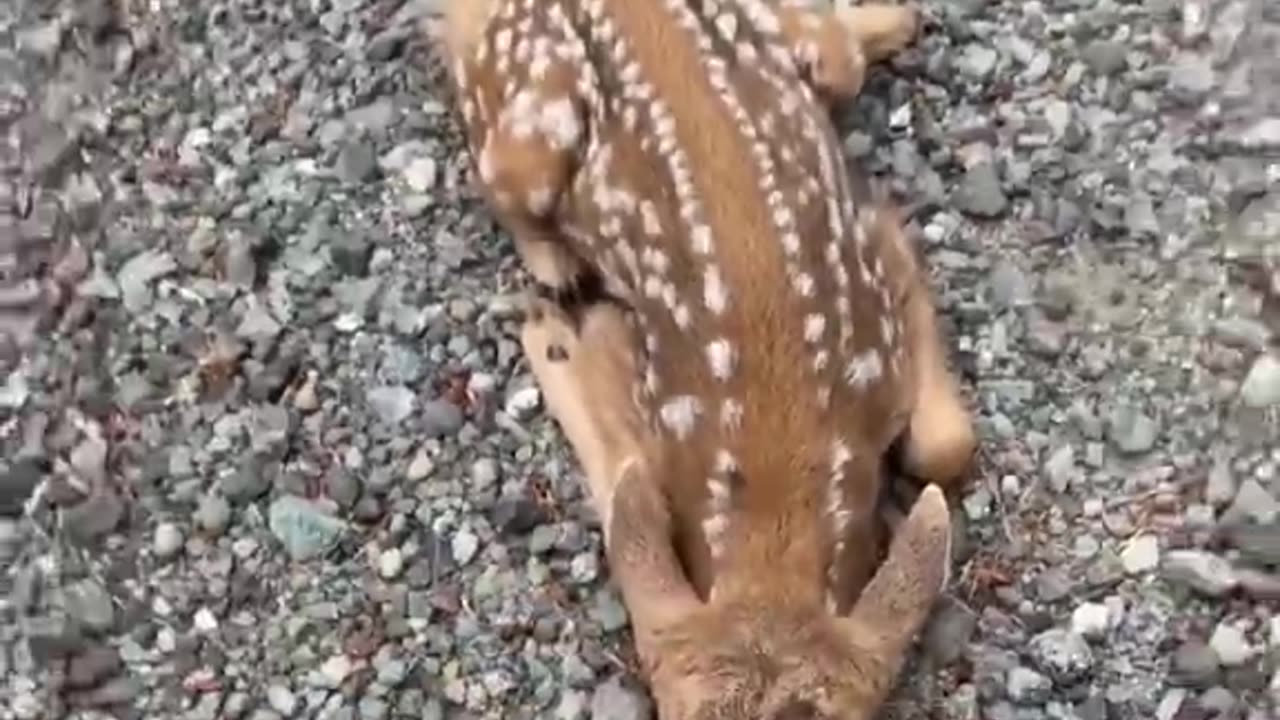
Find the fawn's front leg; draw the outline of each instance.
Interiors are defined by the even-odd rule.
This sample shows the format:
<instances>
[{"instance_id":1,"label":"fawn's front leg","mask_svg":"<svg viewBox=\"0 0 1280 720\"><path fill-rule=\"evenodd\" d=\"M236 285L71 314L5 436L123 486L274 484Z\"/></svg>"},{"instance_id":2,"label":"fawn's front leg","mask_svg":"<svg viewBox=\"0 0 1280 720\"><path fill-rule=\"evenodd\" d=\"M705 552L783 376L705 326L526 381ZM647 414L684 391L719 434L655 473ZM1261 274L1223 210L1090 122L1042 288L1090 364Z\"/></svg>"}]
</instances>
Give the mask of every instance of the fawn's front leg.
<instances>
[{"instance_id":1,"label":"fawn's front leg","mask_svg":"<svg viewBox=\"0 0 1280 720\"><path fill-rule=\"evenodd\" d=\"M874 3L851 7L819 9L783 1L779 10L784 32L797 59L808 68L811 82L815 89L832 101L852 99L861 90L868 64L884 61L901 51L914 39L919 27L919 12L914 7Z\"/></svg>"},{"instance_id":2,"label":"fawn's front leg","mask_svg":"<svg viewBox=\"0 0 1280 720\"><path fill-rule=\"evenodd\" d=\"M521 344L545 401L548 413L556 420L581 466L590 499L605 530L609 532L614 492L631 464L652 462L650 455L653 439L630 393L638 380L635 356L639 343L626 319L626 310L611 302L593 302L580 308L580 318L570 318L558 304L531 298L521 333Z\"/></svg>"},{"instance_id":3,"label":"fawn's front leg","mask_svg":"<svg viewBox=\"0 0 1280 720\"><path fill-rule=\"evenodd\" d=\"M555 42L534 42L539 31L547 32L546 40L556 40L550 18L536 14L523 17L517 12L494 12L498 0L452 0L446 9L444 46L462 111L463 125L482 189L497 219L510 232L525 267L536 280L559 294L571 293L583 274L584 264L556 229L554 221L555 207L573 179L585 129L585 114L578 84L578 69L569 59L552 51ZM517 26L530 24L521 30L520 41L515 40Z\"/></svg>"}]
</instances>

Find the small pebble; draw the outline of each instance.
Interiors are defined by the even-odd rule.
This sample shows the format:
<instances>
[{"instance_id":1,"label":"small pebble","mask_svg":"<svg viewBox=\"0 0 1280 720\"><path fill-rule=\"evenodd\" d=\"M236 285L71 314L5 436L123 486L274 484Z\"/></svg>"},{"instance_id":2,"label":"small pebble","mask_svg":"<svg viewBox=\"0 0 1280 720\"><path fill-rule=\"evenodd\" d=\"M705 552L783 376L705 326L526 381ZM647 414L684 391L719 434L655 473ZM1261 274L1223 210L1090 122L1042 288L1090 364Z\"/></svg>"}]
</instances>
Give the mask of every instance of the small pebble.
<instances>
[{"instance_id":1,"label":"small pebble","mask_svg":"<svg viewBox=\"0 0 1280 720\"><path fill-rule=\"evenodd\" d=\"M404 566L404 560L401 549L397 547L393 547L381 552L378 559L378 568L380 576L384 579L389 580L397 578L403 570Z\"/></svg>"},{"instance_id":2,"label":"small pebble","mask_svg":"<svg viewBox=\"0 0 1280 720\"><path fill-rule=\"evenodd\" d=\"M1099 639L1105 636L1109 628L1110 618L1110 609L1105 605L1100 603L1086 602L1077 607L1073 612L1071 619L1072 631L1088 639Z\"/></svg>"},{"instance_id":3,"label":"small pebble","mask_svg":"<svg viewBox=\"0 0 1280 720\"><path fill-rule=\"evenodd\" d=\"M1131 539L1125 547L1121 555L1121 559L1126 571L1131 574L1139 574L1156 569L1160 561L1160 550L1159 539L1153 535L1139 535Z\"/></svg>"},{"instance_id":4,"label":"small pebble","mask_svg":"<svg viewBox=\"0 0 1280 720\"><path fill-rule=\"evenodd\" d=\"M181 529L177 524L169 522L162 522L156 526L153 538L153 552L159 559L169 559L175 556L182 550L185 540Z\"/></svg>"}]
</instances>

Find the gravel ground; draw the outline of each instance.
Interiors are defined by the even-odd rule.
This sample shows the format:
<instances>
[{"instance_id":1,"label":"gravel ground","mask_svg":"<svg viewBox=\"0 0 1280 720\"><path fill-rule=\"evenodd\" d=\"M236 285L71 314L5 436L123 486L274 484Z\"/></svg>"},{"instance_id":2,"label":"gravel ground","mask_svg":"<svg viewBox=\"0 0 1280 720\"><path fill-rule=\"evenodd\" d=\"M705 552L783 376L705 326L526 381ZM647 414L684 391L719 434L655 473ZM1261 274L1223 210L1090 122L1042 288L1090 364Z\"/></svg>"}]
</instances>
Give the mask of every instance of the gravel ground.
<instances>
[{"instance_id":1,"label":"gravel ground","mask_svg":"<svg viewBox=\"0 0 1280 720\"><path fill-rule=\"evenodd\" d=\"M542 408L517 344L514 295L522 279L511 246L467 187L466 164L432 54L411 29L439 0L10 0L0 17L0 389L0 718L605 718L645 718L650 703L635 682L625 614L602 561L599 530L578 489L577 467ZM972 719L1270 718L1280 700L1280 277L1280 6L1268 0L926 0L933 21L917 47L874 76L843 124L849 153L913 204L944 316L984 437L980 478L963 505L962 566L887 717Z\"/></svg>"}]
</instances>

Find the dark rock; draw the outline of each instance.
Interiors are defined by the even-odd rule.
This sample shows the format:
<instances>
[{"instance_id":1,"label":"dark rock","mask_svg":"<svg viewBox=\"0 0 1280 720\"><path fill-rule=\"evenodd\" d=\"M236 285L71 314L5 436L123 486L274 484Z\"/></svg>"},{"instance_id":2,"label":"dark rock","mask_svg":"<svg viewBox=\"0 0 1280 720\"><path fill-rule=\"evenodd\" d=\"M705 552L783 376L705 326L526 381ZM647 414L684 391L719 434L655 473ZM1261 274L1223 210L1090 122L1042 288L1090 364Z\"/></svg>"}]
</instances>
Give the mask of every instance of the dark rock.
<instances>
[{"instance_id":1,"label":"dark rock","mask_svg":"<svg viewBox=\"0 0 1280 720\"><path fill-rule=\"evenodd\" d=\"M330 242L330 255L333 262L340 271L348 275L363 276L367 274L373 249L372 245L366 237L359 233L338 233Z\"/></svg>"},{"instance_id":2,"label":"dark rock","mask_svg":"<svg viewBox=\"0 0 1280 720\"><path fill-rule=\"evenodd\" d=\"M978 218L990 219L1000 217L1007 208L1008 202L1000 183L999 177L994 166L983 161L968 169L955 192L953 200L961 210Z\"/></svg>"},{"instance_id":3,"label":"dark rock","mask_svg":"<svg viewBox=\"0 0 1280 720\"><path fill-rule=\"evenodd\" d=\"M116 493L109 490L100 489L75 506L62 511L64 527L71 538L83 544L93 544L116 530L124 517L126 508L124 502Z\"/></svg>"},{"instance_id":4,"label":"dark rock","mask_svg":"<svg viewBox=\"0 0 1280 720\"><path fill-rule=\"evenodd\" d=\"M523 535L531 532L534 528L548 520L538 505L528 498L521 496L500 498L495 505L492 519L493 523L501 532L512 535Z\"/></svg>"},{"instance_id":5,"label":"dark rock","mask_svg":"<svg viewBox=\"0 0 1280 720\"><path fill-rule=\"evenodd\" d=\"M1219 678L1219 663L1217 655L1209 645L1199 640L1190 640L1185 642L1175 651L1172 662L1170 678L1174 683L1200 688L1209 687L1217 683Z\"/></svg>"},{"instance_id":6,"label":"dark rock","mask_svg":"<svg viewBox=\"0 0 1280 720\"><path fill-rule=\"evenodd\" d=\"M116 649L108 645L93 645L71 658L68 664L66 679L67 686L72 689L87 689L98 685L108 678L118 674L123 667L122 659Z\"/></svg>"},{"instance_id":7,"label":"dark rock","mask_svg":"<svg viewBox=\"0 0 1280 720\"><path fill-rule=\"evenodd\" d=\"M83 647L83 638L78 624L69 616L62 614L51 614L24 618L20 623L21 633L33 658L37 663L46 664L79 652Z\"/></svg>"},{"instance_id":8,"label":"dark rock","mask_svg":"<svg viewBox=\"0 0 1280 720\"><path fill-rule=\"evenodd\" d=\"M44 459L31 457L14 461L7 470L0 475L0 517L17 517L22 514L25 504L48 471L48 464Z\"/></svg>"}]
</instances>

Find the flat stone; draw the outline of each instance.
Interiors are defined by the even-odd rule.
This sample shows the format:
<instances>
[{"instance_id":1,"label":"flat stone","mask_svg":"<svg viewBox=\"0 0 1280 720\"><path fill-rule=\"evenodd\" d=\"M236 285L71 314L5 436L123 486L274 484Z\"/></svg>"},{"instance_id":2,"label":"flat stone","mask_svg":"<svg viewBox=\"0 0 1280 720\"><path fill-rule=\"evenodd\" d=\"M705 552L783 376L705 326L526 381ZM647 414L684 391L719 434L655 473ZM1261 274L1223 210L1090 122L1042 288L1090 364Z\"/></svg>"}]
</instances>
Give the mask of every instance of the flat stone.
<instances>
[{"instance_id":1,"label":"flat stone","mask_svg":"<svg viewBox=\"0 0 1280 720\"><path fill-rule=\"evenodd\" d=\"M1007 677L1006 684L1009 699L1016 703L1024 705L1039 705L1048 699L1053 687L1052 682L1045 676L1029 668L1019 666L1010 670Z\"/></svg>"},{"instance_id":2,"label":"flat stone","mask_svg":"<svg viewBox=\"0 0 1280 720\"><path fill-rule=\"evenodd\" d=\"M1160 428L1156 420L1133 406L1126 404L1121 404L1114 408L1109 417L1108 430L1111 441L1120 451L1128 455L1140 455L1150 451L1154 446L1159 435Z\"/></svg>"},{"instance_id":3,"label":"flat stone","mask_svg":"<svg viewBox=\"0 0 1280 720\"><path fill-rule=\"evenodd\" d=\"M1008 201L1002 188L999 177L994 166L987 162L980 162L967 170L955 192L954 201L961 210L975 217L989 219L1001 216L1007 209Z\"/></svg>"},{"instance_id":4,"label":"flat stone","mask_svg":"<svg viewBox=\"0 0 1280 720\"><path fill-rule=\"evenodd\" d=\"M63 588L64 605L68 614L85 628L93 632L105 632L113 626L115 618L115 609L111 596L100 584L92 580L83 580Z\"/></svg>"},{"instance_id":5,"label":"flat stone","mask_svg":"<svg viewBox=\"0 0 1280 720\"><path fill-rule=\"evenodd\" d=\"M1218 625L1210 639L1209 644L1224 667L1234 667L1242 665L1254 656L1256 649L1250 644L1242 631L1234 624L1223 622Z\"/></svg>"},{"instance_id":6,"label":"flat stone","mask_svg":"<svg viewBox=\"0 0 1280 720\"><path fill-rule=\"evenodd\" d=\"M1259 409L1274 406L1280 406L1280 359L1268 352L1258 356L1245 378L1240 388L1240 396L1245 405Z\"/></svg>"},{"instance_id":7,"label":"flat stone","mask_svg":"<svg viewBox=\"0 0 1280 720\"><path fill-rule=\"evenodd\" d=\"M1201 688L1213 686L1218 680L1220 675L1219 661L1215 652L1210 646L1199 640L1190 640L1180 645L1173 655L1171 679L1180 684Z\"/></svg>"},{"instance_id":8,"label":"flat stone","mask_svg":"<svg viewBox=\"0 0 1280 720\"><path fill-rule=\"evenodd\" d=\"M343 521L328 514L312 502L290 495L285 495L274 501L269 508L269 526L274 536L280 541L291 558L296 561L304 561L324 553L336 543L347 527Z\"/></svg>"},{"instance_id":9,"label":"flat stone","mask_svg":"<svg viewBox=\"0 0 1280 720\"><path fill-rule=\"evenodd\" d=\"M1170 550L1164 557L1161 564L1161 574L1167 581L1187 586L1198 592L1211 597L1223 597L1234 589L1239 582L1231 563L1222 558L1207 552L1196 550Z\"/></svg>"},{"instance_id":10,"label":"flat stone","mask_svg":"<svg viewBox=\"0 0 1280 720\"><path fill-rule=\"evenodd\" d=\"M1122 552L1121 559L1126 571L1131 574L1137 574L1153 570L1159 566L1160 560L1160 552L1159 539L1154 535L1140 535L1131 539Z\"/></svg>"}]
</instances>

